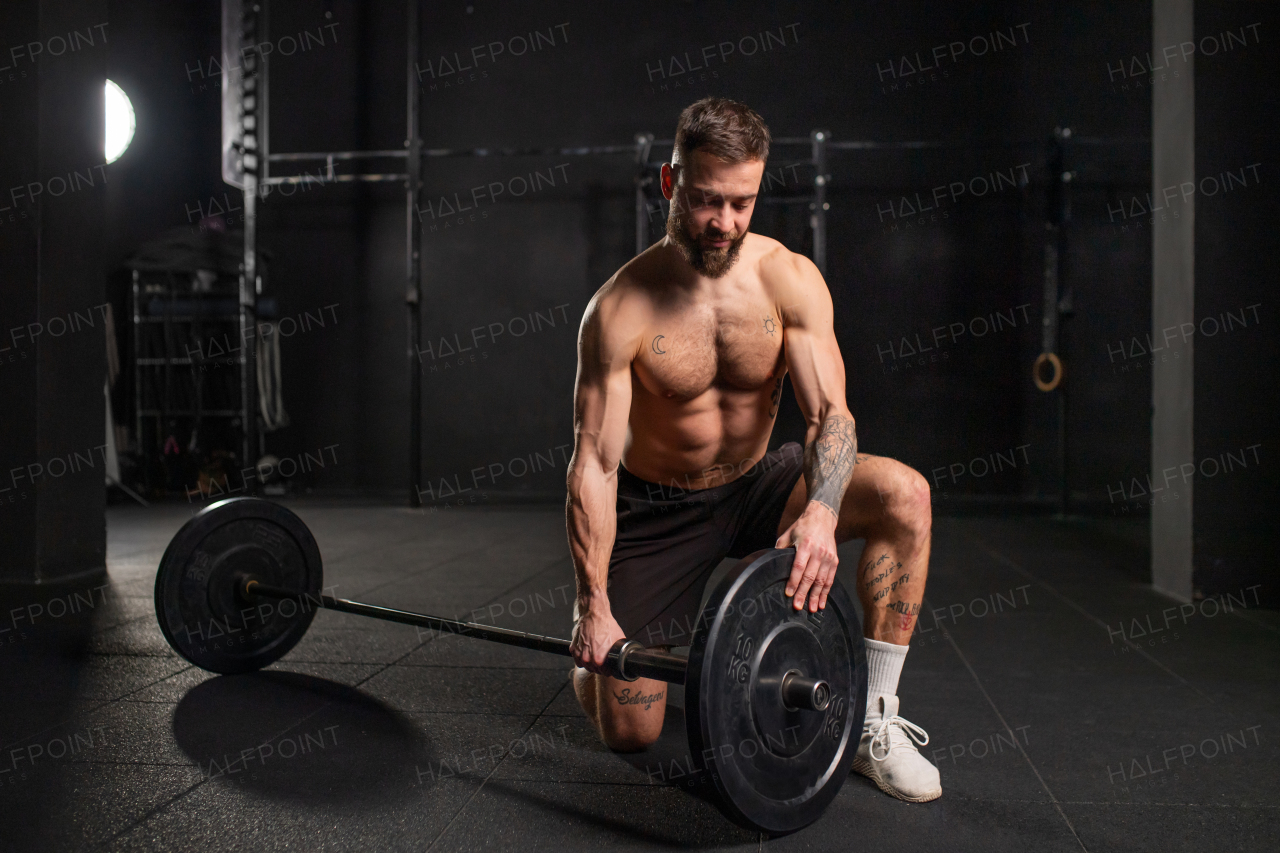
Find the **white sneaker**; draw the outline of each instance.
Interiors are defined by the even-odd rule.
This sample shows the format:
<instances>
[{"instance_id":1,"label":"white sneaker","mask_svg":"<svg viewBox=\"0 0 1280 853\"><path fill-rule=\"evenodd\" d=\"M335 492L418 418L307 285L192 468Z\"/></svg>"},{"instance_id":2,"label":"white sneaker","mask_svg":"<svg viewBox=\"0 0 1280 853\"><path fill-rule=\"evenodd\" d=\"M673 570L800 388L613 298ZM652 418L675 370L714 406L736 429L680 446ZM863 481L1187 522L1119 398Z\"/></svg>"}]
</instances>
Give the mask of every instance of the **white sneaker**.
<instances>
[{"instance_id":1,"label":"white sneaker","mask_svg":"<svg viewBox=\"0 0 1280 853\"><path fill-rule=\"evenodd\" d=\"M940 776L937 768L918 752L917 745L926 745L929 740L928 734L920 727L898 716L899 699L895 696L882 695L876 699L868 710L860 744L851 768L870 779L883 791L906 802L929 802L941 796Z\"/></svg>"}]
</instances>

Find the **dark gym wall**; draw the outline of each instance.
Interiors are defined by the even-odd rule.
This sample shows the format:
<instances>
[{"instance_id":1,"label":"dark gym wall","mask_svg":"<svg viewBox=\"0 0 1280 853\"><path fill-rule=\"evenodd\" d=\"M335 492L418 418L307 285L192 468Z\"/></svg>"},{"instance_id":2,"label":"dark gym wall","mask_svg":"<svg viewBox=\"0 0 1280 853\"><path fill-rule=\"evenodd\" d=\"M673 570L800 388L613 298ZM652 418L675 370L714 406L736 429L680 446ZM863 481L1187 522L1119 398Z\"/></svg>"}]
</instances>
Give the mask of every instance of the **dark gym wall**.
<instances>
[{"instance_id":1,"label":"dark gym wall","mask_svg":"<svg viewBox=\"0 0 1280 853\"><path fill-rule=\"evenodd\" d=\"M1066 467L1071 508L1123 518L1147 512L1129 484L1149 473L1150 365L1129 344L1150 331L1150 224L1130 211L1150 190L1150 79L1131 65L1151 49L1149 5L986 3L937 15L937 4L671 3L640 4L423 4L423 134L427 147L627 144L638 131L669 139L680 108L709 93L736 97L760 110L777 135L802 136L821 126L837 140L940 140L964 144L941 150L846 152L830 156L829 276L862 448L903 459L931 479L938 512L959 511L981 500L1033 499L1052 507L1061 490L1058 397L1035 390L1029 369L1038 352L1049 144L1055 126L1072 128L1065 166L1073 175L1063 272L1074 312L1063 324L1067 428ZM423 470L428 502L441 498L441 478L474 490L462 499L559 494L570 440L575 327L592 292L633 254L632 165L626 155L611 158L447 158L428 161L423 194ZM332 309L337 321L295 336L284 344L284 393L293 426L268 438L268 450L282 456L337 445L337 464L310 474L316 487L359 487L404 496L408 437L403 189L388 185L315 187L265 200L261 242L271 254L269 288L288 315ZM404 4L315 1L273 5L273 37L330 27L327 45L272 62L272 150L400 149L405 139ZM162 117L139 114L139 146L113 168L124 186L110 218L137 217L136 230L186 224L186 204L226 193L217 173L217 87L191 92L188 66L217 52L216 14L145 3L118 14L119 39L145 45L170 39L167 22L186 15L183 52L130 51L138 97L169 109ZM1201 170L1206 174L1262 158L1237 146L1268 137L1271 94L1241 88L1242 62L1262 68L1272 61L1266 3L1199 4L1199 30L1218 32L1262 21L1262 43L1197 63ZM1273 432L1265 391L1237 380L1274 361L1274 345L1250 329L1198 344L1197 434L1206 455L1256 442L1238 431ZM1275 212L1244 191L1201 206L1199 301L1206 313L1241 309L1268 283L1261 240L1275 230ZM440 213L440 199L537 171L556 180L521 198L483 204L457 222ZM1243 519L1238 502L1266 496L1265 479L1246 471L1198 486L1197 509ZM803 206L761 205L754 226L800 252L812 250ZM926 213L911 210L917 194L996 173L1021 178L981 197L969 192ZM778 198L803 191L812 179L803 148L778 146L770 161ZM720 57L718 46L767 31L775 35L769 51ZM488 58L488 44L542 33L540 50ZM965 333L924 354L902 344L961 323ZM1219 564L1234 521L1200 530ZM774 443L799 437L800 417L788 397ZM172 175L150 193L151 159ZM476 47L486 56L474 69L452 74L441 63L473 64ZM113 258L124 255L133 233L112 239ZM1002 47L977 57L967 46L996 42ZM1012 323L979 338L996 314ZM680 75L686 54L705 69ZM537 329L518 338L520 317ZM197 167L165 167L165 157Z\"/></svg>"},{"instance_id":2,"label":"dark gym wall","mask_svg":"<svg viewBox=\"0 0 1280 853\"><path fill-rule=\"evenodd\" d=\"M1274 261L1280 204L1274 191L1276 138L1280 130L1280 101L1273 82L1280 58L1274 39L1280 31L1280 12L1273 3L1200 2L1196 5L1196 32L1205 51L1219 49L1217 55L1196 57L1196 311L1188 341L1179 333L1169 354L1194 347L1196 377L1193 473L1182 469L1173 481L1181 485L1186 474L1195 493L1194 585L1206 594L1255 595L1273 607L1280 603L1280 540L1273 514L1280 501L1272 459L1280 429L1280 406L1274 386L1280 341L1274 331L1274 295L1280 282ZM1236 31L1246 24L1246 46L1223 38L1224 31Z\"/></svg>"},{"instance_id":3,"label":"dark gym wall","mask_svg":"<svg viewBox=\"0 0 1280 853\"><path fill-rule=\"evenodd\" d=\"M321 487L379 487L377 480L362 475L371 460L370 425L376 420L365 397L368 385L378 383L365 372L364 354L381 333L368 323L368 303L380 297L365 287L363 264L369 217L376 214L364 186L308 184L274 187L261 204L261 246L269 252L270 290L279 297L284 402L292 424L266 440L268 451L282 458L302 459L309 471L300 478ZM280 48L271 57L271 147L279 152L365 150L377 147L403 148L371 141L368 66L379 51L386 51L387 33L366 33L365 18L372 3L273 3L269 39ZM312 162L295 171L320 176L322 164ZM393 336L404 349L401 325ZM323 469L306 459L324 459ZM292 45L295 40L310 47L305 51ZM387 171L400 171L402 163Z\"/></svg>"},{"instance_id":4,"label":"dark gym wall","mask_svg":"<svg viewBox=\"0 0 1280 853\"><path fill-rule=\"evenodd\" d=\"M939 22L925 3L868 8L855 5L670 3L608 9L561 3L428 5L423 8L423 129L427 146L626 144L641 130L669 139L680 108L707 93L730 95L754 105L778 135L805 135L821 125L837 139L940 140L974 144L952 150L844 153L831 156L829 279L863 448L903 459L931 476L942 509L969 495L1055 495L1059 476L1055 405L1030 384L1030 364L1038 351L1045 158L1051 131L1060 123L1092 136L1143 138L1149 133L1149 95L1108 82L1107 62L1144 50L1149 14L1144 7L1041 10L1010 2L967 9ZM487 492L559 490L570 420L575 328L589 295L633 253L632 168L625 157L432 159L424 187L424 345L424 475L438 479L483 468L496 476ZM337 321L284 341L284 390L293 426L267 439L269 451L284 456L338 444L336 466L313 473L316 485L404 490L407 435L402 191L397 185L317 187L265 199L261 241L271 256L269 286L286 315L325 310ZM1064 330L1073 372L1069 471L1076 499L1106 500L1106 484L1147 454L1145 379L1110 374L1104 342L1120 334L1097 321L1143 327L1149 303L1149 254L1144 233L1118 238L1104 227L1107 194L1139 190L1148 179L1145 149L1109 156L1099 183L1079 188L1067 267L1099 273L1070 279L1092 332ZM139 140L116 168L129 191L112 208L138 217L115 256L123 256L142 230L190 224L191 210L226 202L216 170L218 91L208 61L217 50L216 19L210 11L179 13L143 4L121 19L129 44L181 44L162 51L130 51L120 74L140 96ZM404 4L309 3L273 5L272 37L326 30L326 46L272 61L272 150L400 149L404 138ZM536 171L558 180L521 200L494 203L446 231L438 198ZM912 217L902 199L995 173L1028 178L1029 186L952 201L928 217ZM439 339L538 313L537 332L516 339L521 324L458 361L440 355ZM804 208L781 205L759 210L755 226L800 251L811 251ZM536 31L544 35L539 51L484 59L476 70L450 76L441 61ZM812 179L803 147L777 147L770 164L779 197L803 191ZM1001 51L945 58L928 74L907 73L937 45L994 43L1001 32ZM958 322L967 330L921 364L901 344ZM720 57L718 45L773 33L770 51ZM708 67L689 76L673 66L714 44ZM797 437L799 414L791 404L780 415L777 441ZM541 451L537 474L509 475L508 462ZM170 37L168 22L180 14L204 36ZM980 339L973 334L997 313L1016 322ZM164 168L163 192L152 192L153 160L187 164ZM154 103L169 109L160 134L148 109ZM998 455L1003 471L976 477ZM1093 82L1092 98L1079 95L1081 79Z\"/></svg>"},{"instance_id":5,"label":"dark gym wall","mask_svg":"<svg viewBox=\"0 0 1280 853\"><path fill-rule=\"evenodd\" d=\"M849 395L865 449L899 457L931 476L942 508L953 496L1055 494L1059 484L1055 403L1032 388L1029 366L1038 352L1045 159L1051 132L1060 123L1088 136L1142 139L1149 135L1149 95L1112 89L1106 62L1145 49L1150 13L1144 8L1045 11L1016 4L986 5L939 22L922 4L875 8L875 27L866 26L867 9L854 5L758 4L669 4L605 9L546 3L511 8L438 6L424 19L424 55L435 69L478 46L536 30L569 38L538 53L486 62L458 77L424 75L424 134L429 146L627 143L639 130L670 138L680 108L707 93L730 95L754 105L779 135L802 136L821 126L837 139L942 140L973 144L956 150L833 154L828 281L837 305L837 329L850 373ZM435 340L567 302L579 314L590 294L631 255L631 165L620 158L566 159L568 183L517 203L499 204L452 229L426 232L424 340ZM1103 376L1107 349L1092 317L1149 311L1149 247L1144 233L1119 240L1104 231L1107 193L1140 191L1149 180L1146 147L1142 144L1105 156L1106 168L1082 168L1067 267L1090 272L1072 279L1078 305L1092 314L1088 331L1068 327L1074 382L1069 470L1076 499L1104 499L1112 471L1147 454L1147 388L1128 376ZM508 337L425 376L424 473L449 478L569 442L573 336L556 328L516 341ZM431 161L423 201L556 165L551 158ZM1031 186L956 201L923 221L904 212L902 197L994 173L1026 175ZM766 30L782 36L769 52L716 60L692 76L668 76L673 59ZM898 74L937 45L994 34L1013 37L997 52L945 62L925 80ZM981 339L967 335L921 364L900 343L956 322L979 332L996 311L1017 322ZM810 251L803 207L762 212L756 227ZM807 157L805 148L777 147L770 164L785 178L780 194L804 189L813 172L785 167ZM395 262L376 260L392 276L370 280L371 291L390 294L378 326L389 329L400 312ZM395 485L403 469L402 439L380 441L379 480ZM564 468L543 466L543 474L507 478L495 487L556 491ZM792 405L780 419L777 441L799 437L799 416ZM389 198L382 215L387 246L399 225L398 198ZM388 411L387 439L403 435L403 408ZM590 229L599 255L571 250ZM1002 472L983 475L983 461L1002 454ZM396 67L375 87L398 91ZM384 138L389 146L403 134L392 120ZM1076 95L1081 79L1092 82L1093 98ZM548 279L543 258L560 258ZM423 369L445 366L435 352ZM402 406L402 383L388 388Z\"/></svg>"}]
</instances>

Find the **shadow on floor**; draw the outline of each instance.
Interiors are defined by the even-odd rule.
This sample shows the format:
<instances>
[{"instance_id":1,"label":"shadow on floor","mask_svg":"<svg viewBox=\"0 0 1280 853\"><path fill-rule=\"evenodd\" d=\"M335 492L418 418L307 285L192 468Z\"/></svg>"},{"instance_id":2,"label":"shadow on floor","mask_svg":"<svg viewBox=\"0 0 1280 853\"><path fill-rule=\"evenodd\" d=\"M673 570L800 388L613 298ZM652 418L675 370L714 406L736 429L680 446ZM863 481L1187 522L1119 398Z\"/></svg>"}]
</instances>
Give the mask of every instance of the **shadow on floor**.
<instances>
[{"instance_id":1,"label":"shadow on floor","mask_svg":"<svg viewBox=\"0 0 1280 853\"><path fill-rule=\"evenodd\" d=\"M720 798L710 777L698 767L698 762L690 753L684 708L669 702L666 707L662 733L658 740L643 751L634 753L615 752L614 754L648 776L651 781L675 787L719 809Z\"/></svg>"},{"instance_id":2,"label":"shadow on floor","mask_svg":"<svg viewBox=\"0 0 1280 853\"><path fill-rule=\"evenodd\" d=\"M413 778L416 766L434 762L429 736L397 711L351 687L303 674L283 672L262 672L209 679L190 690L177 705L172 722L176 743L208 779L236 783L271 800L337 804L380 803L413 797L404 780Z\"/></svg>"}]
</instances>

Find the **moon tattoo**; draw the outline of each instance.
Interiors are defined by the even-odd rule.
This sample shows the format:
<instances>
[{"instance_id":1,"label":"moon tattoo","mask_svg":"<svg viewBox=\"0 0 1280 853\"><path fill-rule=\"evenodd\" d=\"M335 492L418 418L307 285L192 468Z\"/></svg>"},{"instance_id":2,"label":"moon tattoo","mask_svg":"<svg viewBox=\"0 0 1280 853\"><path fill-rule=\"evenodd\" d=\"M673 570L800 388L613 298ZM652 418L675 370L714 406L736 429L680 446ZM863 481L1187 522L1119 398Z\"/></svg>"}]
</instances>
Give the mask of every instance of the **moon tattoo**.
<instances>
[{"instance_id":1,"label":"moon tattoo","mask_svg":"<svg viewBox=\"0 0 1280 853\"><path fill-rule=\"evenodd\" d=\"M665 335L658 335L651 341L651 349L656 354L664 354L668 351L660 348L659 343L661 340L665 338Z\"/></svg>"}]
</instances>

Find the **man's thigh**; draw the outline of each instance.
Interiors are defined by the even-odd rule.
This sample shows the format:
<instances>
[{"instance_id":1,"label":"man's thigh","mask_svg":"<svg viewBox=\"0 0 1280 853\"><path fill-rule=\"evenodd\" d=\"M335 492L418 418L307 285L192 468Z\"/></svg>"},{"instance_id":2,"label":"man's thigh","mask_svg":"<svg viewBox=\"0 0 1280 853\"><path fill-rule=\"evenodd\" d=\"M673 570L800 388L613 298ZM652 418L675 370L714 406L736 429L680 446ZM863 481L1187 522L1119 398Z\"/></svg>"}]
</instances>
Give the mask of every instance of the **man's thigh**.
<instances>
[{"instance_id":1,"label":"man's thigh","mask_svg":"<svg viewBox=\"0 0 1280 853\"><path fill-rule=\"evenodd\" d=\"M886 509L895 494L907 488L916 474L912 468L894 459L859 453L841 504L836 534L838 543L864 537L885 519ZM778 536L798 519L808 502L806 483L802 476L792 490L778 527Z\"/></svg>"},{"instance_id":2,"label":"man's thigh","mask_svg":"<svg viewBox=\"0 0 1280 853\"><path fill-rule=\"evenodd\" d=\"M592 674L595 684L601 727L608 741L612 733L631 737L638 736L647 741L655 740L661 732L669 686L663 681L645 678L630 682L599 674Z\"/></svg>"}]
</instances>

